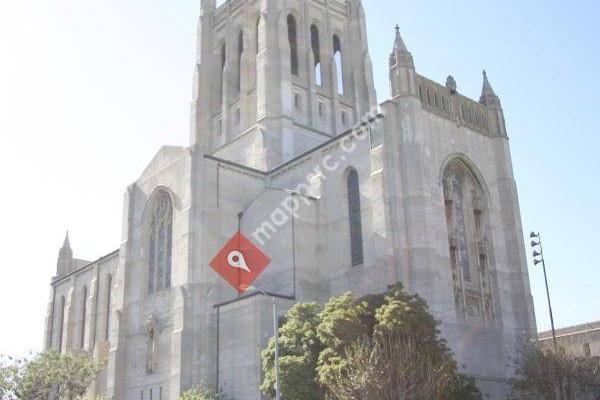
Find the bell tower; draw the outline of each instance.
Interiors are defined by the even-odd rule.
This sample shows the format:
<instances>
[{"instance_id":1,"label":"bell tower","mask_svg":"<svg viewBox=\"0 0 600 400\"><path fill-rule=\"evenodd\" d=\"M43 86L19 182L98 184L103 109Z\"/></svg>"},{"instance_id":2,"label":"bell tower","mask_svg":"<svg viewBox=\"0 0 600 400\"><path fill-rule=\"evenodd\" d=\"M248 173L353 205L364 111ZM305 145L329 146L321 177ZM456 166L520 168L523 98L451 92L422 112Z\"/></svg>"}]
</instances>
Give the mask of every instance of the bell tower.
<instances>
[{"instance_id":1,"label":"bell tower","mask_svg":"<svg viewBox=\"0 0 600 400\"><path fill-rule=\"evenodd\" d=\"M200 144L207 153L257 169L268 170L349 129L377 103L371 61L368 49L364 11L360 0L328 0L324 2L311 0L282 1L278 0L228 0L217 6L216 0L202 0L198 34L198 44L192 108L192 144Z\"/></svg>"}]
</instances>

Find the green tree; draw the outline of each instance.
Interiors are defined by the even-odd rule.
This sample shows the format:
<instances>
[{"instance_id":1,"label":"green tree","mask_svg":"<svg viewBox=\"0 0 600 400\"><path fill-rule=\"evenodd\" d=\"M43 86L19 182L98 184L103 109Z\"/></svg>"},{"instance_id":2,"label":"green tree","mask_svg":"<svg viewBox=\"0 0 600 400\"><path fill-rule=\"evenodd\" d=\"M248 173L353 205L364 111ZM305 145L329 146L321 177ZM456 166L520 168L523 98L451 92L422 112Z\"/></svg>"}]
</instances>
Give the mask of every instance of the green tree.
<instances>
[{"instance_id":1,"label":"green tree","mask_svg":"<svg viewBox=\"0 0 600 400\"><path fill-rule=\"evenodd\" d=\"M181 394L179 400L227 400L226 396L212 389L204 387L200 387L191 389Z\"/></svg>"},{"instance_id":2,"label":"green tree","mask_svg":"<svg viewBox=\"0 0 600 400\"><path fill-rule=\"evenodd\" d=\"M102 363L93 359L89 354L61 354L54 352L47 352L36 355L31 359L12 359L6 356L0 366L0 393L3 400L19 399L24 400L46 400L51 396L60 400L74 400L82 398L102 368Z\"/></svg>"},{"instance_id":3,"label":"green tree","mask_svg":"<svg viewBox=\"0 0 600 400\"><path fill-rule=\"evenodd\" d=\"M537 344L528 344L522 351L517 371L518 378L513 385L514 394L517 398L529 400L569 400L573 399L582 400L597 400L600 395L600 358L594 357L581 357L570 354L562 349L556 350L544 348Z\"/></svg>"},{"instance_id":4,"label":"green tree","mask_svg":"<svg viewBox=\"0 0 600 400\"><path fill-rule=\"evenodd\" d=\"M279 360L280 382L283 398L290 400L319 400L324 398L324 394L317 380L316 369L319 355L324 347L318 337L317 330L321 320L319 313L319 306L315 303L297 303L287 312L285 320L279 331L279 344L280 356ZM264 377L261 388L263 392L272 397L275 397L275 383L274 360L275 349L274 340L271 339L267 347L262 353Z\"/></svg>"},{"instance_id":5,"label":"green tree","mask_svg":"<svg viewBox=\"0 0 600 400\"><path fill-rule=\"evenodd\" d=\"M280 351L280 381L283 397L292 400L323 400L326 393L331 398L343 399L366 398L366 394L383 384L379 379L399 378L388 383L387 389L399 382L402 368L414 368L419 362L423 373L419 381L414 375L408 383L421 382L426 378L441 382L435 387L449 396L430 397L430 399L456 399L467 400L479 398L479 393L472 381L459 374L456 365L446 344L439 336L438 324L429 313L426 302L421 297L408 295L399 284L390 287L385 294L371 295L356 299L349 293L330 299L321 312L315 303L297 304L287 313L285 323L279 331ZM264 377L262 391L274 398L274 343L272 339L263 353L263 365ZM403 365L394 364L386 365L386 375L374 376L384 368L382 361L398 359L398 351L407 349L400 346L410 342L412 348L418 350L419 357L406 358ZM344 388L352 387L356 397L344 397L339 382L345 380ZM390 399L401 394L393 393Z\"/></svg>"}]
</instances>

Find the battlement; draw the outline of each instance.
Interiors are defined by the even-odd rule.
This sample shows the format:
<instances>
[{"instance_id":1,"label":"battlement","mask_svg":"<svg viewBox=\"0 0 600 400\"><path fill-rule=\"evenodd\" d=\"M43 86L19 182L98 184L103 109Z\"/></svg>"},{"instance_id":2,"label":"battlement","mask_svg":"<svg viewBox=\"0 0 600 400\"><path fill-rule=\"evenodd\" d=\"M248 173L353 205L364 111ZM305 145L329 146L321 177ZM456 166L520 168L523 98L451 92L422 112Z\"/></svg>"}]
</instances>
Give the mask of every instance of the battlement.
<instances>
[{"instance_id":1,"label":"battlement","mask_svg":"<svg viewBox=\"0 0 600 400\"><path fill-rule=\"evenodd\" d=\"M500 124L497 123L497 111L485 105L471 99L455 91L418 74L416 80L418 96L424 109L442 117L455 122L460 125L483 134L490 137L499 136L504 136Z\"/></svg>"}]
</instances>

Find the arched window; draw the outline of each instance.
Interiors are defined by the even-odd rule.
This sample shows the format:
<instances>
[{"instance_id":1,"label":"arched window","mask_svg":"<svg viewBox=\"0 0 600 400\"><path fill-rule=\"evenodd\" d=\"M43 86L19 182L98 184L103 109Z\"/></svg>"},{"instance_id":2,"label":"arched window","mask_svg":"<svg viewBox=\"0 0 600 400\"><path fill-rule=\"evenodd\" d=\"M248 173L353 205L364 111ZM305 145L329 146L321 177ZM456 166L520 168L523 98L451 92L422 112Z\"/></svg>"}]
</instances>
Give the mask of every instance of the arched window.
<instances>
[{"instance_id":1,"label":"arched window","mask_svg":"<svg viewBox=\"0 0 600 400\"><path fill-rule=\"evenodd\" d=\"M173 210L171 198L167 192L160 192L155 199L150 216L150 229L149 260L148 291L151 293L170 287L171 273L172 231Z\"/></svg>"},{"instance_id":2,"label":"arched window","mask_svg":"<svg viewBox=\"0 0 600 400\"><path fill-rule=\"evenodd\" d=\"M343 68L343 64L342 49L340 40L338 36L334 34L333 38L333 42L334 60L336 65L336 69L337 83L338 94L343 95L344 93L344 85Z\"/></svg>"},{"instance_id":3,"label":"arched window","mask_svg":"<svg viewBox=\"0 0 600 400\"><path fill-rule=\"evenodd\" d=\"M105 320L105 340L109 340L110 330L111 303L112 289L112 276L109 274L107 277L106 299L106 303L105 307L106 311Z\"/></svg>"},{"instance_id":4,"label":"arched window","mask_svg":"<svg viewBox=\"0 0 600 400\"><path fill-rule=\"evenodd\" d=\"M320 54L320 44L319 31L317 26L313 24L311 27L311 47L313 52L314 62L315 84L322 87L323 83L322 72Z\"/></svg>"},{"instance_id":5,"label":"arched window","mask_svg":"<svg viewBox=\"0 0 600 400\"><path fill-rule=\"evenodd\" d=\"M352 266L356 266L363 263L363 250L362 227L359 178L356 170L353 169L349 171L347 178L347 192L349 215L350 237L350 245Z\"/></svg>"},{"instance_id":6,"label":"arched window","mask_svg":"<svg viewBox=\"0 0 600 400\"><path fill-rule=\"evenodd\" d=\"M292 14L287 16L288 34L288 38L290 50L290 54L291 72L293 75L298 76L298 60L297 31L297 27L296 20Z\"/></svg>"},{"instance_id":7,"label":"arched window","mask_svg":"<svg viewBox=\"0 0 600 400\"><path fill-rule=\"evenodd\" d=\"M82 290L82 294L81 325L81 329L80 348L84 348L85 343L86 325L86 317L87 299L88 293L87 286L84 286Z\"/></svg>"},{"instance_id":8,"label":"arched window","mask_svg":"<svg viewBox=\"0 0 600 400\"><path fill-rule=\"evenodd\" d=\"M488 321L494 320L493 291L489 262L488 229L486 199L482 184L465 163L459 160L453 160L446 167L443 180L445 215L449 238L450 261L454 285L454 292L457 311L466 318Z\"/></svg>"},{"instance_id":9,"label":"arched window","mask_svg":"<svg viewBox=\"0 0 600 400\"><path fill-rule=\"evenodd\" d=\"M58 332L58 352L62 354L63 346L64 325L65 309L65 297L61 296L59 303L59 307L60 313L58 320L59 321Z\"/></svg>"},{"instance_id":10,"label":"arched window","mask_svg":"<svg viewBox=\"0 0 600 400\"><path fill-rule=\"evenodd\" d=\"M238 37L238 68L237 81L237 85L236 87L238 92L242 91L241 90L242 68L243 68L242 62L242 58L244 50L244 38L243 31L240 31Z\"/></svg>"}]
</instances>

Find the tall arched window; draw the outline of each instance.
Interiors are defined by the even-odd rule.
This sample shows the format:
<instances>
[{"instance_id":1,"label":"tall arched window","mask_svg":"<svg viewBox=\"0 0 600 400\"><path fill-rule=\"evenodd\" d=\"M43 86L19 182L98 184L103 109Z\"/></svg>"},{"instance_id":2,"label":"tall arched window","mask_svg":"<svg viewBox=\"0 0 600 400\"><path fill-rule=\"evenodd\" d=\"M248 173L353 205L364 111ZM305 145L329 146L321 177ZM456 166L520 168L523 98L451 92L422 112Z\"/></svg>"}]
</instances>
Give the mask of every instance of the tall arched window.
<instances>
[{"instance_id":1,"label":"tall arched window","mask_svg":"<svg viewBox=\"0 0 600 400\"><path fill-rule=\"evenodd\" d=\"M109 340L110 330L110 325L111 307L112 285L112 276L109 274L107 277L106 299L106 303L105 307L106 311L105 320L105 340Z\"/></svg>"},{"instance_id":2,"label":"tall arched window","mask_svg":"<svg viewBox=\"0 0 600 400\"><path fill-rule=\"evenodd\" d=\"M298 61L297 30L297 26L295 17L291 14L287 16L288 34L288 38L290 50L290 54L291 72L293 75L298 76Z\"/></svg>"},{"instance_id":3,"label":"tall arched window","mask_svg":"<svg viewBox=\"0 0 600 400\"><path fill-rule=\"evenodd\" d=\"M313 53L314 61L314 65L315 81L316 85L321 86L323 85L323 81L321 64L320 53L320 44L319 31L317 26L313 24L311 27L311 46Z\"/></svg>"},{"instance_id":4,"label":"tall arched window","mask_svg":"<svg viewBox=\"0 0 600 400\"><path fill-rule=\"evenodd\" d=\"M343 95L344 93L344 85L343 68L343 64L342 49L340 40L338 35L333 35L333 42L334 60L336 65L336 69L337 83L338 94Z\"/></svg>"},{"instance_id":5,"label":"tall arched window","mask_svg":"<svg viewBox=\"0 0 600 400\"><path fill-rule=\"evenodd\" d=\"M169 194L165 192L160 192L154 200L150 216L150 232L149 255L149 274L148 289L149 293L161 290L170 286L171 276L172 231L173 213L173 208L171 198Z\"/></svg>"},{"instance_id":6,"label":"tall arched window","mask_svg":"<svg viewBox=\"0 0 600 400\"><path fill-rule=\"evenodd\" d=\"M487 216L486 196L481 183L465 163L459 160L453 160L445 168L443 181L445 214L449 237L450 262L453 276L455 301L460 314L467 318L479 320L490 321L494 320L493 291L489 262L489 252L488 235L489 227Z\"/></svg>"},{"instance_id":7,"label":"tall arched window","mask_svg":"<svg viewBox=\"0 0 600 400\"><path fill-rule=\"evenodd\" d=\"M349 214L350 240L350 245L352 266L356 266L363 263L363 250L362 227L359 178L356 170L353 169L349 171L347 178L347 194Z\"/></svg>"},{"instance_id":8,"label":"tall arched window","mask_svg":"<svg viewBox=\"0 0 600 400\"><path fill-rule=\"evenodd\" d=\"M65 297L61 296L59 303L59 307L60 313L58 320L59 321L58 332L58 352L62 354L63 346L64 325L65 309Z\"/></svg>"},{"instance_id":9,"label":"tall arched window","mask_svg":"<svg viewBox=\"0 0 600 400\"><path fill-rule=\"evenodd\" d=\"M88 293L87 286L84 286L82 290L82 296L81 323L81 329L80 348L84 348L85 343L86 325L86 317L87 301Z\"/></svg>"},{"instance_id":10,"label":"tall arched window","mask_svg":"<svg viewBox=\"0 0 600 400\"><path fill-rule=\"evenodd\" d=\"M243 67L242 62L242 58L244 50L244 38L243 31L240 31L238 37L238 70L236 87L238 92L242 91L241 90L242 69Z\"/></svg>"}]
</instances>

